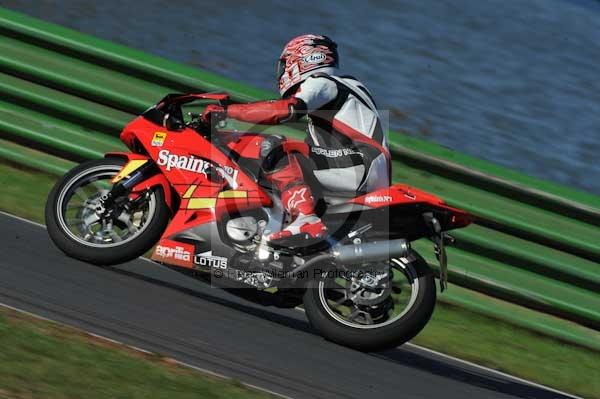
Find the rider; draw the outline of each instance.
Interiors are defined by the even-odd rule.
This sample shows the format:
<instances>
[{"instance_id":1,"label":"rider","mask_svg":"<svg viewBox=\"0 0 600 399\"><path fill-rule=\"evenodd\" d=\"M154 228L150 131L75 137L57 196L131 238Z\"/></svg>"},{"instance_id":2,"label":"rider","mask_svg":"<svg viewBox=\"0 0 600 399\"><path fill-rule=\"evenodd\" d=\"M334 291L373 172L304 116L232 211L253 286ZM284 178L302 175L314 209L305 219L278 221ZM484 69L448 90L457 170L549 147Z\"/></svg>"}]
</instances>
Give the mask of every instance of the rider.
<instances>
[{"instance_id":1,"label":"rider","mask_svg":"<svg viewBox=\"0 0 600 399\"><path fill-rule=\"evenodd\" d=\"M309 156L314 164L314 174L324 190L351 194L364 193L389 186L390 180L390 157L385 137L374 101L368 90L355 78L348 76L338 76L339 61L336 43L326 36L308 34L295 37L285 47L278 61L277 76L281 99L243 104L231 104L226 108L216 105L208 105L202 118L209 123L212 115L218 114L249 123L264 124L278 124L308 116L308 134L307 143L310 149ZM267 239L272 240L303 233L315 238L324 236L327 228L315 212L315 200L304 178L297 153L287 153L277 162L268 162L264 167L267 178L280 193L283 206L293 219L284 229L270 235ZM274 147L285 148L285 137L271 136L262 143L261 156L265 157Z\"/></svg>"}]
</instances>

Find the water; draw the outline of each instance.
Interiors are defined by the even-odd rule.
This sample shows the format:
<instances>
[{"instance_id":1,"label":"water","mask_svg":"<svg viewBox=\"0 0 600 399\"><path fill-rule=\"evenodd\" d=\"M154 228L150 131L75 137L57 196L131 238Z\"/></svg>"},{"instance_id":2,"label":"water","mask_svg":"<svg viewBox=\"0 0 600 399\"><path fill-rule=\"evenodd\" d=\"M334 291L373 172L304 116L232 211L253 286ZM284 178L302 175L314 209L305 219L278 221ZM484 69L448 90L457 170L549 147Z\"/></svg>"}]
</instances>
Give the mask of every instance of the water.
<instances>
[{"instance_id":1,"label":"water","mask_svg":"<svg viewBox=\"0 0 600 399\"><path fill-rule=\"evenodd\" d=\"M38 0L1 0L0 5L40 18L165 57L197 66L267 89L275 90L274 73L276 59L286 41L298 34L309 32L328 34L339 43L342 71L362 79L372 91L381 108L391 110L391 128L435 141L445 146L537 176L600 194L600 58L600 2L593 0L433 0L394 1L386 0L324 2L264 1L256 2L232 1L204 2L185 0L132 2L79 0L42 1Z\"/></svg>"}]
</instances>

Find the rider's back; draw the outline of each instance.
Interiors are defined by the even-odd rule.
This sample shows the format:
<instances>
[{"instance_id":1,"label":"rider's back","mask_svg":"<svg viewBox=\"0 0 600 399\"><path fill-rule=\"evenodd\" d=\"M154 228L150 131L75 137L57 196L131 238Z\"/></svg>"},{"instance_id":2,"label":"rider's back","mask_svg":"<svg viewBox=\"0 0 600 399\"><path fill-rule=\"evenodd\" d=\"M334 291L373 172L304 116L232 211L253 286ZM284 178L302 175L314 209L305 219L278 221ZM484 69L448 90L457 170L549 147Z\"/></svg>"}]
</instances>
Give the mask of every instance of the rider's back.
<instances>
[{"instance_id":1,"label":"rider's back","mask_svg":"<svg viewBox=\"0 0 600 399\"><path fill-rule=\"evenodd\" d=\"M307 79L299 87L294 96L306 104L309 121L309 135L308 142L311 148L311 157L316 167L314 174L324 188L331 191L357 192L367 192L388 186L390 182L390 170L388 149L379 114L374 101L365 86L355 78L324 73L317 73Z\"/></svg>"}]
</instances>

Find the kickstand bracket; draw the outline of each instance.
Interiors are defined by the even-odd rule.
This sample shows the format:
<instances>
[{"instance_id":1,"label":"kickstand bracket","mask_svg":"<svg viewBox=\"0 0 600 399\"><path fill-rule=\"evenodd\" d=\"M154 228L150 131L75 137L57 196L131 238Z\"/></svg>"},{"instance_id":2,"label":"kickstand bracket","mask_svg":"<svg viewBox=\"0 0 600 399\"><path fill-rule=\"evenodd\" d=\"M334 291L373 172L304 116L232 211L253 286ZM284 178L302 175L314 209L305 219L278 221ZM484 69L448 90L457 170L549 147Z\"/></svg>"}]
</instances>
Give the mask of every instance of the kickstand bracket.
<instances>
[{"instance_id":1,"label":"kickstand bracket","mask_svg":"<svg viewBox=\"0 0 600 399\"><path fill-rule=\"evenodd\" d=\"M439 263L440 267L439 280L440 288L440 292L444 292L447 288L448 273L447 272L447 261L446 244L455 244L455 238L442 231L439 221L434 217L432 213L427 213L423 215L425 220L429 226L432 234L431 239L434 244L434 252Z\"/></svg>"},{"instance_id":2,"label":"kickstand bracket","mask_svg":"<svg viewBox=\"0 0 600 399\"><path fill-rule=\"evenodd\" d=\"M445 246L445 242L443 234L433 238L434 244L434 251L437 259L438 259L440 267L439 283L440 285L440 292L444 292L447 287L447 256Z\"/></svg>"}]
</instances>

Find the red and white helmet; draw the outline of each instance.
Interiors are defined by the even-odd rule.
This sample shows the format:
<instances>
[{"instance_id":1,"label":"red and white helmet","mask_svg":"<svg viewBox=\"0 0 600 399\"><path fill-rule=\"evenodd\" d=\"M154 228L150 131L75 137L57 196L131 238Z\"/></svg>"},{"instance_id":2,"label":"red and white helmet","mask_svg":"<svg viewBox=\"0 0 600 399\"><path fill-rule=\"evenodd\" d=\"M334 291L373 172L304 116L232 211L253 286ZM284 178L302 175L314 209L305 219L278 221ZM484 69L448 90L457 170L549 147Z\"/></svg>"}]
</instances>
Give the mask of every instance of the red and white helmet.
<instances>
[{"instance_id":1,"label":"red and white helmet","mask_svg":"<svg viewBox=\"0 0 600 399\"><path fill-rule=\"evenodd\" d=\"M284 48L278 62L277 71L277 77L279 84L279 90L282 97L284 97L290 89L303 81L319 69L323 72L330 73L334 71L324 70L324 68L335 68L339 66L339 61L336 43L326 36L307 34L297 37L288 42Z\"/></svg>"}]
</instances>

